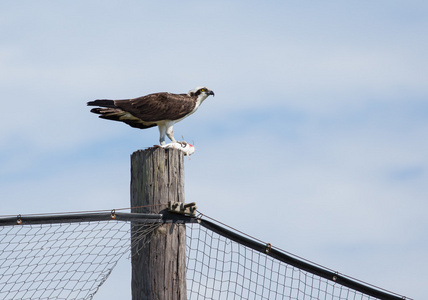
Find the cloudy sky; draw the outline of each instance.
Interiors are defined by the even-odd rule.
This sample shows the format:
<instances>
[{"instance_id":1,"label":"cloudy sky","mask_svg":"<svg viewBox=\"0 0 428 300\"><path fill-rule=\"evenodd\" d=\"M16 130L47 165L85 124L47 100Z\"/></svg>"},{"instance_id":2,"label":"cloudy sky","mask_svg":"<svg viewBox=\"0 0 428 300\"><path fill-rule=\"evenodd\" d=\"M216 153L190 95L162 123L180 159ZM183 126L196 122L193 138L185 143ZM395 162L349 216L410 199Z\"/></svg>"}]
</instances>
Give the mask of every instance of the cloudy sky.
<instances>
[{"instance_id":1,"label":"cloudy sky","mask_svg":"<svg viewBox=\"0 0 428 300\"><path fill-rule=\"evenodd\" d=\"M183 93L202 84L215 91L216 96L205 101L197 113L174 127L175 137L195 143L196 152L185 164L187 202L195 201L202 212L276 246L348 275L416 299L427 295L428 212L428 5L426 1L223 1L57 1L3 1L0 5L0 86L2 108L0 122L0 183L1 215L107 209L129 207L129 161L131 153L158 143L158 129L140 131L125 125L96 118L85 105L87 101L100 98L123 99L161 91ZM129 295L128 260L113 272L114 284L102 287L97 299Z\"/></svg>"}]
</instances>

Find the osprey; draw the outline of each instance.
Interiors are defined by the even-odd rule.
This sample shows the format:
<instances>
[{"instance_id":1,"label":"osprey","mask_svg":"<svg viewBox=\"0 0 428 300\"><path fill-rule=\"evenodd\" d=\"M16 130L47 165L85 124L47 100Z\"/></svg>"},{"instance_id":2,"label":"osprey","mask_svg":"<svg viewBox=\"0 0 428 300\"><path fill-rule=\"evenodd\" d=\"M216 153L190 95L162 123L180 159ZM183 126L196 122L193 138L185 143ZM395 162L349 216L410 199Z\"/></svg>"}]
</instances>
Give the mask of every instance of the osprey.
<instances>
[{"instance_id":1,"label":"osprey","mask_svg":"<svg viewBox=\"0 0 428 300\"><path fill-rule=\"evenodd\" d=\"M145 129L151 127L158 126L160 134L160 144L165 146L165 134L174 144L176 141L173 135L173 125L194 113L206 98L212 94L214 97L214 92L205 87L198 87L185 94L175 94L164 92L151 94L137 98L121 100L110 100L104 99L87 102L87 106L98 106L100 107L91 109L91 112L98 114L100 118L123 122L135 128Z\"/></svg>"}]
</instances>

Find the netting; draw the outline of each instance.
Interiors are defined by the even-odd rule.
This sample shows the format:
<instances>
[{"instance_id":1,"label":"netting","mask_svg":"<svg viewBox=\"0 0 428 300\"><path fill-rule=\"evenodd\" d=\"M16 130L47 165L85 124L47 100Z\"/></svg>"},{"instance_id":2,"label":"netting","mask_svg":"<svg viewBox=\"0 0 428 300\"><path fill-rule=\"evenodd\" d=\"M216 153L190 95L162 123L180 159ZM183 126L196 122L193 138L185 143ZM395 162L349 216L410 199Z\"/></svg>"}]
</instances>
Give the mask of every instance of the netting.
<instances>
[{"instance_id":1,"label":"netting","mask_svg":"<svg viewBox=\"0 0 428 300\"><path fill-rule=\"evenodd\" d=\"M188 261L187 265L188 289L188 299L264 299L268 300L275 299L338 299L376 299L330 281L277 260L267 255L254 250L195 224L187 226L187 245Z\"/></svg>"},{"instance_id":2,"label":"netting","mask_svg":"<svg viewBox=\"0 0 428 300\"><path fill-rule=\"evenodd\" d=\"M0 299L91 299L110 274L118 261L125 254L129 255L130 243L130 225L125 222L100 221L94 222L6 226L0 227ZM143 226L137 234L139 239L143 238L158 224Z\"/></svg>"},{"instance_id":3,"label":"netting","mask_svg":"<svg viewBox=\"0 0 428 300\"><path fill-rule=\"evenodd\" d=\"M133 218L123 220L87 221L56 223L52 224L10 225L4 226L0 221L0 299L92 299L100 287L107 279L121 257L131 255L131 244L149 243L152 232L162 223L147 219L139 222L138 230L131 230L131 224L137 214L133 214ZM335 274L286 255L274 249L269 248L236 233L229 232L220 226L206 221L187 217L186 232L187 274L187 299L297 299L301 300L320 299L330 300L353 299L401 299L403 298L377 289L349 279L339 274Z\"/></svg>"}]
</instances>

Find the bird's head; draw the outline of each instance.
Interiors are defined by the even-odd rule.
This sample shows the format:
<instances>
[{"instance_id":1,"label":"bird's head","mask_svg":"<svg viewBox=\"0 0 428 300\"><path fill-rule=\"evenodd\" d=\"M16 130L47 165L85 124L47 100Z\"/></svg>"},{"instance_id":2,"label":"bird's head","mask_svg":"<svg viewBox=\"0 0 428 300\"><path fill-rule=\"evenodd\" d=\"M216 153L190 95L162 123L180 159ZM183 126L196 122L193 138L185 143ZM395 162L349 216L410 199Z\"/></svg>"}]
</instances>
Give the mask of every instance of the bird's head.
<instances>
[{"instance_id":1,"label":"bird's head","mask_svg":"<svg viewBox=\"0 0 428 300\"><path fill-rule=\"evenodd\" d=\"M197 87L197 88L190 90L188 93L189 96L194 97L200 98L202 101L206 99L208 96L213 95L214 97L214 92L211 90L205 87Z\"/></svg>"}]
</instances>

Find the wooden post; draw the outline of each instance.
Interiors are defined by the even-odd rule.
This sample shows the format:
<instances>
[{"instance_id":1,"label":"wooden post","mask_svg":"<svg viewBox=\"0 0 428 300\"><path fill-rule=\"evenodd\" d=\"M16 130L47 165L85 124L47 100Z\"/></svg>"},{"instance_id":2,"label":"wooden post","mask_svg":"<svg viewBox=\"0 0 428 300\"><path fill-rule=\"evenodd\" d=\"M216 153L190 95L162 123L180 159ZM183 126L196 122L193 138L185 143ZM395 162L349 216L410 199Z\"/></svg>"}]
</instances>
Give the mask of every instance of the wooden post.
<instances>
[{"instance_id":1,"label":"wooden post","mask_svg":"<svg viewBox=\"0 0 428 300\"><path fill-rule=\"evenodd\" d=\"M186 293L185 224L162 224L145 239L149 242L132 241L132 300L139 300L144 299L153 300L169 299L176 300L187 299ZM184 164L183 153L176 149L150 148L149 149L136 151L131 156L131 207L150 205L149 207L132 209L132 212L149 213L161 213L165 210L168 200L184 202ZM138 226L144 225L133 224L132 231L138 230Z\"/></svg>"}]
</instances>

